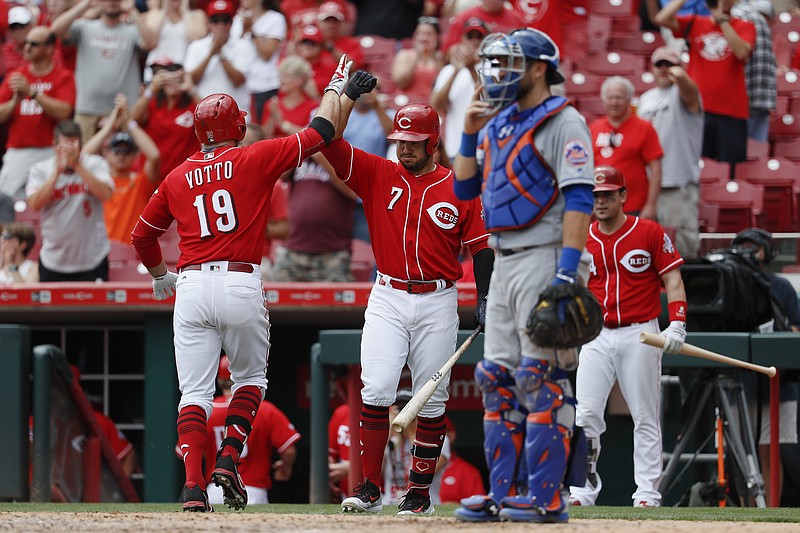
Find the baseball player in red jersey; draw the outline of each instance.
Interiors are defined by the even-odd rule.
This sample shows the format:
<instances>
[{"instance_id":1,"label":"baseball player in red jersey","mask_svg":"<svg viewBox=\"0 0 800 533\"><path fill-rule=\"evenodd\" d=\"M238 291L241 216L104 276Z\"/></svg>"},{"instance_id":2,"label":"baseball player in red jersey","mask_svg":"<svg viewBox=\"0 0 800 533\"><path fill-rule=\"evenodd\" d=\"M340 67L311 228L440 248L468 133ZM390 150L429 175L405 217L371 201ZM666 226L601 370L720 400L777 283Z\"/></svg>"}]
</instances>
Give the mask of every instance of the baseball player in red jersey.
<instances>
[{"instance_id":1,"label":"baseball player in red jersey","mask_svg":"<svg viewBox=\"0 0 800 533\"><path fill-rule=\"evenodd\" d=\"M350 468L350 453L351 437L349 424L350 406L345 403L336 408L331 416L328 427L329 484L333 494L340 502L348 492L348 476Z\"/></svg>"},{"instance_id":2,"label":"baseball player in red jersey","mask_svg":"<svg viewBox=\"0 0 800 533\"><path fill-rule=\"evenodd\" d=\"M589 472L585 487L570 486L570 505L594 505L602 486L596 467L600 451L600 437L606 428L603 418L606 403L614 381L618 381L634 422L634 476L637 489L632 496L635 507L658 507L662 498L657 487L662 473L661 432L659 421L659 398L662 350L639 342L641 331L659 333L658 320L661 311L660 294L662 281L667 293L670 324L661 334L667 338L663 351L678 352L686 337L686 296L679 268L683 261L664 229L655 222L624 214L623 209L627 196L623 174L613 167L602 166L595 169L594 204L595 222L590 226L586 246L591 258L588 287L604 307L604 326L599 336L582 347L576 382L577 404L576 423L584 428L589 450Z\"/></svg>"},{"instance_id":3,"label":"baseball player in red jersey","mask_svg":"<svg viewBox=\"0 0 800 533\"><path fill-rule=\"evenodd\" d=\"M272 488L272 481L286 481L290 479L297 452L294 444L302 437L282 411L269 401L264 400L261 404L252 425L253 430L246 443L240 456L239 472L246 488L249 504L269 504L268 491ZM214 457L224 438L225 420L228 407L231 401L231 388L234 383L231 379L229 358L225 355L221 358L217 378L217 382L223 394L214 399L212 412L208 421L208 428L212 435L209 442L211 448L209 457ZM218 486L208 486L209 503L223 503L223 493ZM273 462L273 452L277 453L281 458Z\"/></svg>"},{"instance_id":4,"label":"baseball player in red jersey","mask_svg":"<svg viewBox=\"0 0 800 533\"><path fill-rule=\"evenodd\" d=\"M399 109L395 115L393 130L386 138L396 141L399 164L357 149L339 137L357 97L373 89L376 79L360 70L349 81L346 93L341 99L342 111L335 141L322 152L334 168L338 177L362 199L378 270L366 311L361 346L362 408L359 431L364 482L356 487L355 494L341 502L344 512L380 512L382 508L380 487L381 467L389 430L389 408L394 403L401 372L406 362L410 368L414 393L437 371L454 352L459 324L457 292L453 283L463 275L458 256L462 245L468 247L473 255L475 276L479 299L476 317L482 323L494 253L488 248L479 199L463 201L454 196L452 171L434 163L433 156L439 145L439 116L429 105L412 104ZM449 375L419 414L408 489L399 506L399 515L433 514L429 489L442 448L446 429L444 417Z\"/></svg>"},{"instance_id":5,"label":"baseball player in red jersey","mask_svg":"<svg viewBox=\"0 0 800 533\"><path fill-rule=\"evenodd\" d=\"M202 149L171 172L152 196L132 233L132 242L140 258L154 279L153 286L156 299L164 299L177 291L173 322L177 373L182 396L179 404L178 433L186 471L186 482L182 496L184 511L210 512L201 462L207 439L206 421L211 412L215 378L221 347L229 355L234 394L227 411L225 434L211 479L224 490L226 506L243 509L248 498L236 466L267 386L266 371L269 346L269 324L260 271L260 264L272 190L279 176L331 142L339 119L339 97L347 81L350 64L344 55L326 89L318 111L308 128L292 136L261 141L247 147L238 147L246 132L245 117L229 94L210 94L197 105L194 116L195 130ZM167 271L157 240L176 219L181 251L177 274Z\"/></svg>"}]
</instances>

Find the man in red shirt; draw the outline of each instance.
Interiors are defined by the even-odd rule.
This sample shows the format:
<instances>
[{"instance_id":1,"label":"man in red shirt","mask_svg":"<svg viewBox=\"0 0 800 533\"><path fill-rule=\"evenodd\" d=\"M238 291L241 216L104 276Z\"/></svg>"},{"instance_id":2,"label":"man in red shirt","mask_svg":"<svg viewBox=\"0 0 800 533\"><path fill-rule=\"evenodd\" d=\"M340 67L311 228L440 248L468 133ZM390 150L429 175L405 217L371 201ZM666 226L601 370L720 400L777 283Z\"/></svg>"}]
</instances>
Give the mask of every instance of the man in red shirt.
<instances>
[{"instance_id":1,"label":"man in red shirt","mask_svg":"<svg viewBox=\"0 0 800 533\"><path fill-rule=\"evenodd\" d=\"M295 443L302 437L282 411L269 401L263 400L252 425L252 431L241 454L239 471L248 495L248 502L252 504L269 504L269 492L274 481L284 482L290 480L297 453ZM217 384L223 393L214 400L212 412L208 420L208 429L211 434L209 454L209 459L214 457L224 438L227 410L232 400L232 389L233 384L230 371L230 362L227 356L222 355L217 375ZM223 503L223 491L217 487L210 486L208 490L210 503ZM273 453L277 453L280 458L273 462Z\"/></svg>"},{"instance_id":2,"label":"man in red shirt","mask_svg":"<svg viewBox=\"0 0 800 533\"><path fill-rule=\"evenodd\" d=\"M70 71L55 64L53 58L56 42L55 35L45 26L31 28L23 51L28 63L7 74L0 87L0 123L8 123L8 137L7 148L0 173L0 192L16 198L24 198L24 191L30 166L53 155L53 132L59 121L69 118L72 114L76 96L74 76Z\"/></svg>"},{"instance_id":3,"label":"man in red shirt","mask_svg":"<svg viewBox=\"0 0 800 533\"><path fill-rule=\"evenodd\" d=\"M455 349L459 323L455 282L463 273L458 259L462 244L472 252L479 303L475 318L482 326L494 255L489 247L479 199L459 200L454 192L452 171L435 163L433 157L439 144L439 116L429 105L410 104L397 111L388 139L397 141L397 163L355 148L343 139L338 139L322 152L339 178L362 199L378 271L366 312L361 348L362 409L358 436L362 445L361 459L364 482L355 487L355 494L342 502L343 512L380 512L383 507L380 487L381 467L389 432L389 411L394 402L402 369L407 362L412 376L412 387L415 392L440 368ZM407 492L400 503L398 514L414 516L434 513L429 491L445 437L444 417L448 376L419 413ZM360 70L349 82L346 95L341 98L342 110L337 136L341 135L357 98L375 87L377 79Z\"/></svg>"},{"instance_id":4,"label":"man in red shirt","mask_svg":"<svg viewBox=\"0 0 800 533\"><path fill-rule=\"evenodd\" d=\"M657 133L651 123L638 117L632 112L631 103L635 88L628 79L613 75L605 80L601 88L601 97L607 112L606 116L597 119L590 124L596 166L606 165L616 167L625 175L628 186L628 200L625 206L625 212L650 220L657 220L657 202L661 187L661 159L663 153Z\"/></svg>"},{"instance_id":5,"label":"man in red shirt","mask_svg":"<svg viewBox=\"0 0 800 533\"><path fill-rule=\"evenodd\" d=\"M174 313L174 340L177 371L181 394L177 424L180 450L184 458L186 481L182 496L184 511L210 512L202 463L208 437L206 423L211 411L218 356L223 347L230 359L233 397L227 409L225 432L211 479L223 487L225 504L241 510L248 503L246 490L236 467L267 387L266 371L269 348L269 323L260 269L271 194L278 177L333 141L340 110L339 98L347 81L350 64L344 55L332 76L316 114L309 127L289 137L266 140L247 147L238 147L246 132L245 115L230 95L215 93L201 100L194 113L195 132L202 149L171 172L152 196L132 234L132 242L142 262L153 277L155 299L163 300L177 292ZM157 240L175 220L180 240L179 275L168 271Z\"/></svg>"},{"instance_id":6,"label":"man in red shirt","mask_svg":"<svg viewBox=\"0 0 800 533\"><path fill-rule=\"evenodd\" d=\"M451 19L446 33L442 41L441 50L447 53L451 47L461 41L462 30L465 26L466 21L473 17L481 19L491 32L509 32L515 29L527 26L524 19L517 11L505 7L504 0L482 0L480 4L472 8L463 11Z\"/></svg>"},{"instance_id":7,"label":"man in red shirt","mask_svg":"<svg viewBox=\"0 0 800 533\"><path fill-rule=\"evenodd\" d=\"M311 75L313 83L306 89L307 95L313 98L317 98L326 84L327 75L332 65L335 65L336 61L331 52L324 47L324 39L320 30L315 26L306 26L301 33L295 49L296 54L308 62L312 70Z\"/></svg>"},{"instance_id":8,"label":"man in red shirt","mask_svg":"<svg viewBox=\"0 0 800 533\"><path fill-rule=\"evenodd\" d=\"M349 420L350 412L348 403L344 403L336 408L331 416L328 427L328 446L329 484L333 495L340 503L349 492L348 481L350 467L350 453L351 437Z\"/></svg>"},{"instance_id":9,"label":"man in red shirt","mask_svg":"<svg viewBox=\"0 0 800 533\"><path fill-rule=\"evenodd\" d=\"M330 0L325 2L319 7L317 24L325 41L325 46L337 60L343 54L347 54L353 61L355 67L363 66L364 56L358 37L349 37L345 32L346 14L344 6L336 1Z\"/></svg>"},{"instance_id":10,"label":"man in red shirt","mask_svg":"<svg viewBox=\"0 0 800 533\"><path fill-rule=\"evenodd\" d=\"M601 435L606 428L603 418L606 403L614 382L618 381L634 422L634 479L638 489L631 495L635 507L658 507L661 501L658 485L662 470L661 428L659 422L659 398L662 351L674 353L680 350L686 335L686 296L679 268L683 261L664 229L655 222L625 214L623 208L628 196L625 179L617 168L603 166L595 168L594 209L596 220L589 228L586 249L591 255L590 274L587 286L603 306L604 326L599 336L582 347L577 373L576 392L577 401L576 424L584 428L589 450L589 470L585 487L570 486L570 505L594 505L602 486L597 470ZM638 338L642 331L659 333L658 318L661 312L660 294L662 281L666 289L671 324L661 334L667 338L663 350L641 343Z\"/></svg>"},{"instance_id":11,"label":"man in red shirt","mask_svg":"<svg viewBox=\"0 0 800 533\"><path fill-rule=\"evenodd\" d=\"M685 38L689 47L688 75L697 82L705 112L702 156L731 163L731 179L735 163L746 160L747 144L747 121L749 114L749 102L746 88L744 67L751 56L756 37L754 23L730 16L735 0L718 0L713 7L709 5L710 15L676 15L686 0L673 0L654 15L654 22L671 30L675 36Z\"/></svg>"},{"instance_id":12,"label":"man in red shirt","mask_svg":"<svg viewBox=\"0 0 800 533\"><path fill-rule=\"evenodd\" d=\"M444 470L439 491L442 503L459 503L462 499L467 498L475 494L481 494L485 493L483 478L479 470L472 464L458 455L454 448L457 434L455 424L446 416L447 437L450 441L451 451L449 460Z\"/></svg>"}]
</instances>

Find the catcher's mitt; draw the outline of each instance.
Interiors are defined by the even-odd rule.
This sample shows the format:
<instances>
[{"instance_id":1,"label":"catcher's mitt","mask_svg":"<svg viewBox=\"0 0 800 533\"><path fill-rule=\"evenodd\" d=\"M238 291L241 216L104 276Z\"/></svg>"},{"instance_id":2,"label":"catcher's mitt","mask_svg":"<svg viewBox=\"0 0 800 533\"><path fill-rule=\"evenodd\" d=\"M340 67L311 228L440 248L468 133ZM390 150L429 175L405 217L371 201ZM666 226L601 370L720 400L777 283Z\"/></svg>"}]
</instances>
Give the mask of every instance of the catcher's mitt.
<instances>
[{"instance_id":1,"label":"catcher's mitt","mask_svg":"<svg viewBox=\"0 0 800 533\"><path fill-rule=\"evenodd\" d=\"M578 347L594 339L600 332L603 326L602 309L598 301L588 289L575 283L564 283L557 285L551 285L542 292L537 303L529 314L526 332L535 345L545 348L564 349ZM559 320L559 313L558 309L560 300L564 300L563 322Z\"/></svg>"}]
</instances>

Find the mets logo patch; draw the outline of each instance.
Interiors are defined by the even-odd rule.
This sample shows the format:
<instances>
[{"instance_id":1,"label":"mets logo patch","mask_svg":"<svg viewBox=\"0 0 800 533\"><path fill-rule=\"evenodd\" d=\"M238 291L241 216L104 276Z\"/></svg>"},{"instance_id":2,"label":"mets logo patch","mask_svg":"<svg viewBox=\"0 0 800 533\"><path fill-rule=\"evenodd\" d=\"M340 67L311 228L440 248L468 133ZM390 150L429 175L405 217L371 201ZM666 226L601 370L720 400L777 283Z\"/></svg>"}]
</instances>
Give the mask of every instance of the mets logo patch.
<instances>
[{"instance_id":1,"label":"mets logo patch","mask_svg":"<svg viewBox=\"0 0 800 533\"><path fill-rule=\"evenodd\" d=\"M586 164L589 159L589 153L582 141L575 139L567 142L564 148L563 155L565 160L574 166L581 166Z\"/></svg>"}]
</instances>

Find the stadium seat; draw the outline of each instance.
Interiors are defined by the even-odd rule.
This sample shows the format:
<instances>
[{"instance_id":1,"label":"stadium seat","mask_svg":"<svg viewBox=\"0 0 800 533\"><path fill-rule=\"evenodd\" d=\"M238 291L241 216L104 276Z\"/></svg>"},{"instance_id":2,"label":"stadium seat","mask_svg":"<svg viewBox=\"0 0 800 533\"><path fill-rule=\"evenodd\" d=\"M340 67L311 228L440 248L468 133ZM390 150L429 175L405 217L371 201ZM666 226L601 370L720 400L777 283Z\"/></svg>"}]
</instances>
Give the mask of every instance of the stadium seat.
<instances>
[{"instance_id":1,"label":"stadium seat","mask_svg":"<svg viewBox=\"0 0 800 533\"><path fill-rule=\"evenodd\" d=\"M717 232L717 227L719 223L719 206L713 204L709 204L702 201L698 203L698 219L700 232L714 233Z\"/></svg>"},{"instance_id":2,"label":"stadium seat","mask_svg":"<svg viewBox=\"0 0 800 533\"><path fill-rule=\"evenodd\" d=\"M617 75L628 77L639 74L644 71L645 63L643 57L623 52L610 51L606 54L601 54L593 57L585 63L584 68L590 72L602 77Z\"/></svg>"},{"instance_id":3,"label":"stadium seat","mask_svg":"<svg viewBox=\"0 0 800 533\"><path fill-rule=\"evenodd\" d=\"M618 17L628 17L634 13L633 0L589 0L587 8L588 12L599 15Z\"/></svg>"},{"instance_id":4,"label":"stadium seat","mask_svg":"<svg viewBox=\"0 0 800 533\"><path fill-rule=\"evenodd\" d=\"M597 16L590 13L587 23L588 39L588 49L593 55L604 53L607 51L608 44L610 40L612 23L610 18Z\"/></svg>"},{"instance_id":5,"label":"stadium seat","mask_svg":"<svg viewBox=\"0 0 800 533\"><path fill-rule=\"evenodd\" d=\"M775 142L773 146L773 155L776 157L780 157L796 161L800 161L800 138L793 139L781 140Z\"/></svg>"},{"instance_id":6,"label":"stadium seat","mask_svg":"<svg viewBox=\"0 0 800 533\"><path fill-rule=\"evenodd\" d=\"M109 255L109 281L149 281L150 277L148 273L144 267L140 262L135 250L132 245L113 240L110 241L111 247Z\"/></svg>"},{"instance_id":7,"label":"stadium seat","mask_svg":"<svg viewBox=\"0 0 800 533\"><path fill-rule=\"evenodd\" d=\"M391 67L393 59L400 46L400 42L396 40L375 35L366 35L361 37L359 41L364 55L364 63L363 68L373 74L378 78L378 87L381 92L386 93L396 92L397 88L391 78Z\"/></svg>"},{"instance_id":8,"label":"stadium seat","mask_svg":"<svg viewBox=\"0 0 800 533\"><path fill-rule=\"evenodd\" d=\"M785 73L776 77L777 89L778 96L783 96L792 97L800 94L800 72L794 70L790 70Z\"/></svg>"},{"instance_id":9,"label":"stadium seat","mask_svg":"<svg viewBox=\"0 0 800 533\"><path fill-rule=\"evenodd\" d=\"M785 36L789 43L791 48L791 52L794 53L800 42L800 18L794 17L788 12L781 12L775 19L774 23L771 25L771 29L774 34Z\"/></svg>"},{"instance_id":10,"label":"stadium seat","mask_svg":"<svg viewBox=\"0 0 800 533\"><path fill-rule=\"evenodd\" d=\"M620 37L612 39L609 46L610 50L625 52L631 54L644 57L647 62L655 49L665 44L660 33L646 31L627 37Z\"/></svg>"},{"instance_id":11,"label":"stadium seat","mask_svg":"<svg viewBox=\"0 0 800 533\"><path fill-rule=\"evenodd\" d=\"M767 142L763 142L748 138L747 145L747 157L748 161L764 159L769 158L770 144Z\"/></svg>"},{"instance_id":12,"label":"stadium seat","mask_svg":"<svg viewBox=\"0 0 800 533\"><path fill-rule=\"evenodd\" d=\"M359 239L352 239L350 272L355 281L364 282L370 281L375 264L374 256L372 250L371 245Z\"/></svg>"},{"instance_id":13,"label":"stadium seat","mask_svg":"<svg viewBox=\"0 0 800 533\"><path fill-rule=\"evenodd\" d=\"M764 228L770 231L777 232L794 231L797 208L797 203L794 192L800 176L800 165L787 159L772 158L745 162L737 164L735 170L737 180L764 187L764 209L763 218Z\"/></svg>"},{"instance_id":14,"label":"stadium seat","mask_svg":"<svg viewBox=\"0 0 800 533\"><path fill-rule=\"evenodd\" d=\"M588 96L581 98L577 103L576 108L583 114L589 124L593 120L602 116L606 115L606 110L602 100L600 99L599 95L594 97L586 95Z\"/></svg>"},{"instance_id":15,"label":"stadium seat","mask_svg":"<svg viewBox=\"0 0 800 533\"><path fill-rule=\"evenodd\" d=\"M655 78L652 72L645 70L638 75L630 76L630 81L634 84L635 94L640 95L649 90L656 87Z\"/></svg>"},{"instance_id":16,"label":"stadium seat","mask_svg":"<svg viewBox=\"0 0 800 533\"><path fill-rule=\"evenodd\" d=\"M724 182L730 179L730 164L726 162L722 162L706 158L701 158L699 162L700 168L701 168L700 179L701 186Z\"/></svg>"},{"instance_id":17,"label":"stadium seat","mask_svg":"<svg viewBox=\"0 0 800 533\"><path fill-rule=\"evenodd\" d=\"M793 102L795 108L800 107L800 102L797 102L798 97L796 96L791 98L787 95L779 95L776 99L776 108L770 113L781 115L788 113L800 111L797 109L793 109Z\"/></svg>"},{"instance_id":18,"label":"stadium seat","mask_svg":"<svg viewBox=\"0 0 800 533\"><path fill-rule=\"evenodd\" d=\"M800 113L787 113L782 115L774 114L770 116L769 123L769 138L774 141L795 138L800 135Z\"/></svg>"},{"instance_id":19,"label":"stadium seat","mask_svg":"<svg viewBox=\"0 0 800 533\"><path fill-rule=\"evenodd\" d=\"M582 95L596 97L600 96L600 90L603 80L602 78L594 74L586 72L574 72L571 76L567 78L564 85L567 97L580 100Z\"/></svg>"},{"instance_id":20,"label":"stadium seat","mask_svg":"<svg viewBox=\"0 0 800 533\"><path fill-rule=\"evenodd\" d=\"M624 16L615 16L612 18L611 33L611 38L619 38L631 36L638 34L640 31L641 21L637 13ZM623 0L621 1L625 2L628 0Z\"/></svg>"},{"instance_id":21,"label":"stadium seat","mask_svg":"<svg viewBox=\"0 0 800 533\"><path fill-rule=\"evenodd\" d=\"M752 185L743 181L729 181L722 183L707 185L700 184L700 198L703 203L716 205L719 209L718 223L716 228L718 232L735 233L748 227L762 226L762 217L764 201L764 191L763 187Z\"/></svg>"}]
</instances>

